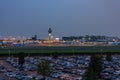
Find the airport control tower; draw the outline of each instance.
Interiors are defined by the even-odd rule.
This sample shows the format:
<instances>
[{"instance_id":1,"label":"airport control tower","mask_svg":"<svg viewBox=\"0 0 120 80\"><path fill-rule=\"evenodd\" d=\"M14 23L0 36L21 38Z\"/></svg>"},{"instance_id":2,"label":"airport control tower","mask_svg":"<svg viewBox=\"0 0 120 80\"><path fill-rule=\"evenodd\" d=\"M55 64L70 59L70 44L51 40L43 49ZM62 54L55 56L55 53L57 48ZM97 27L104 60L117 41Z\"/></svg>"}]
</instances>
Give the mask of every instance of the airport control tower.
<instances>
[{"instance_id":1,"label":"airport control tower","mask_svg":"<svg viewBox=\"0 0 120 80\"><path fill-rule=\"evenodd\" d=\"M48 32L49 40L53 39L52 38L52 29L50 28L49 27Z\"/></svg>"}]
</instances>

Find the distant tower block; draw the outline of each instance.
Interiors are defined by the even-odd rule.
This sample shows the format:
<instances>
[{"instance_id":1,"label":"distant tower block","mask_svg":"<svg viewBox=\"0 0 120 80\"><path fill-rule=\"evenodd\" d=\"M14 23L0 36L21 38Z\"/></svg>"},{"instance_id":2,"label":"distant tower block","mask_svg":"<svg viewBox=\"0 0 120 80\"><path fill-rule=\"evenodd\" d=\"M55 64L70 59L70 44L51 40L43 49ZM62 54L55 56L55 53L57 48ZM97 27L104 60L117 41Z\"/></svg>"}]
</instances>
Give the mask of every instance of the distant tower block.
<instances>
[{"instance_id":1,"label":"distant tower block","mask_svg":"<svg viewBox=\"0 0 120 80\"><path fill-rule=\"evenodd\" d=\"M48 31L49 40L51 40L52 36L52 29L50 27Z\"/></svg>"}]
</instances>

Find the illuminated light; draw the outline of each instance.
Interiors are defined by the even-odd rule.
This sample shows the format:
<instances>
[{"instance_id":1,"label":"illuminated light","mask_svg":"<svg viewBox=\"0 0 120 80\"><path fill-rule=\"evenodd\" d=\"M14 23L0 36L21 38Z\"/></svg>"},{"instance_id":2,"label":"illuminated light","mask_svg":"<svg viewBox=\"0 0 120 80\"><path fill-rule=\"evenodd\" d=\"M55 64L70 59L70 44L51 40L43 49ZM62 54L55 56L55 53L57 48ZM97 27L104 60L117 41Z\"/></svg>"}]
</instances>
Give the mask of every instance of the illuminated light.
<instances>
[{"instance_id":1,"label":"illuminated light","mask_svg":"<svg viewBox=\"0 0 120 80\"><path fill-rule=\"evenodd\" d=\"M59 38L55 38L55 40L59 41L61 39Z\"/></svg>"}]
</instances>

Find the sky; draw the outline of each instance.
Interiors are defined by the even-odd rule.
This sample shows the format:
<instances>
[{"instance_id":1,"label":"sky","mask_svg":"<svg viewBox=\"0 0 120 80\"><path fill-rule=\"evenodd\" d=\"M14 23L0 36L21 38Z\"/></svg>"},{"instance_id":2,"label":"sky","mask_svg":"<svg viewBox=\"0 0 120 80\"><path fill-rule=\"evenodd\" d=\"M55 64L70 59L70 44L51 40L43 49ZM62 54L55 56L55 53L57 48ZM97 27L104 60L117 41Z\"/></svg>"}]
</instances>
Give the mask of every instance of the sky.
<instances>
[{"instance_id":1,"label":"sky","mask_svg":"<svg viewBox=\"0 0 120 80\"><path fill-rule=\"evenodd\" d=\"M16 37L17 36L21 36L30 37L35 35L35 34L40 38L44 38L48 37L48 29L51 28L52 28L53 32L53 36L58 37L67 36L71 36L90 35L101 35L112 36L116 36L120 37L120 0L0 0L0 37L5 36L12 36Z\"/></svg>"}]
</instances>

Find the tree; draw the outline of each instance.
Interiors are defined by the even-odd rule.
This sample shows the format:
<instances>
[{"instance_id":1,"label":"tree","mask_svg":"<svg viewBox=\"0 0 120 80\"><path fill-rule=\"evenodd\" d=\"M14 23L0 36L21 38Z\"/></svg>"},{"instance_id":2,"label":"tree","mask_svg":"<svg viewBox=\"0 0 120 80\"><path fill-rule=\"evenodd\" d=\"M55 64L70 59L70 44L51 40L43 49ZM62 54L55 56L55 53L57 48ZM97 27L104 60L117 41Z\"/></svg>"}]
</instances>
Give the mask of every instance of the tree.
<instances>
[{"instance_id":1,"label":"tree","mask_svg":"<svg viewBox=\"0 0 120 80\"><path fill-rule=\"evenodd\" d=\"M112 58L111 53L107 53L106 58L107 61L112 61Z\"/></svg>"},{"instance_id":2,"label":"tree","mask_svg":"<svg viewBox=\"0 0 120 80\"><path fill-rule=\"evenodd\" d=\"M23 65L25 61L25 59L24 61L25 53L24 52L20 52L18 55L18 59L19 69L22 70L23 70Z\"/></svg>"},{"instance_id":3,"label":"tree","mask_svg":"<svg viewBox=\"0 0 120 80\"><path fill-rule=\"evenodd\" d=\"M102 69L102 56L98 55L93 55L92 57L91 55L91 60L87 70L85 74L85 80L99 80L97 79L98 77L98 76L100 73Z\"/></svg>"},{"instance_id":4,"label":"tree","mask_svg":"<svg viewBox=\"0 0 120 80\"><path fill-rule=\"evenodd\" d=\"M86 78L85 76L85 80L96 80L96 76L94 71L93 68L89 67L85 74Z\"/></svg>"},{"instance_id":5,"label":"tree","mask_svg":"<svg viewBox=\"0 0 120 80\"><path fill-rule=\"evenodd\" d=\"M52 70L50 67L50 62L46 60L44 61L42 61L38 66L37 73L40 74L45 78L45 76L47 76Z\"/></svg>"},{"instance_id":6,"label":"tree","mask_svg":"<svg viewBox=\"0 0 120 80\"><path fill-rule=\"evenodd\" d=\"M102 57L98 55L93 55L91 58L90 68L91 67L92 67L94 71L97 75L101 72L102 68Z\"/></svg>"},{"instance_id":7,"label":"tree","mask_svg":"<svg viewBox=\"0 0 120 80\"><path fill-rule=\"evenodd\" d=\"M25 53L23 52L21 52L18 54L19 64L24 64L25 61L24 58Z\"/></svg>"},{"instance_id":8,"label":"tree","mask_svg":"<svg viewBox=\"0 0 120 80\"><path fill-rule=\"evenodd\" d=\"M54 59L57 59L58 57L58 53L56 52L55 51L52 55Z\"/></svg>"}]
</instances>

